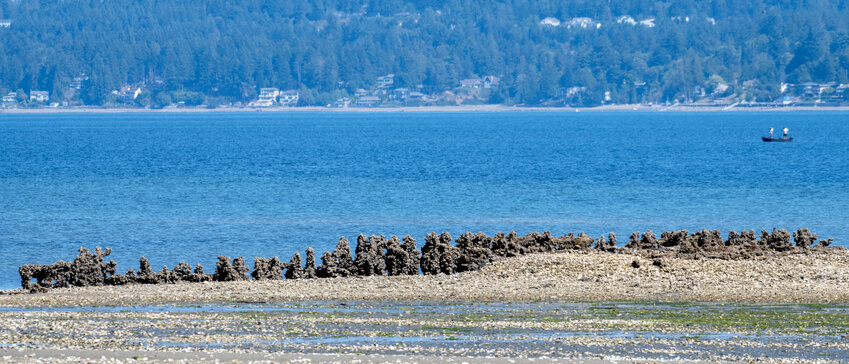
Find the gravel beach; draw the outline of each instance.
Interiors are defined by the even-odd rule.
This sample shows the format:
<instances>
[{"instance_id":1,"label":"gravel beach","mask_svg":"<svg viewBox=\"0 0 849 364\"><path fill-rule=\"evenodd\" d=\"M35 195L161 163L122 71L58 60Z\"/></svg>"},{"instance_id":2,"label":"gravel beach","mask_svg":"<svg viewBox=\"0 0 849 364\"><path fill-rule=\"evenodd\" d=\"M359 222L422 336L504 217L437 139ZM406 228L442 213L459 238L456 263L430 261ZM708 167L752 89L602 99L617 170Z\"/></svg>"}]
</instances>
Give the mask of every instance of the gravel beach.
<instances>
[{"instance_id":1,"label":"gravel beach","mask_svg":"<svg viewBox=\"0 0 849 364\"><path fill-rule=\"evenodd\" d=\"M653 261L636 255L595 252L563 252L548 254L536 254L500 260L477 271L453 275L377 277L360 277L296 280L186 283L153 285L138 285L57 289L41 294L14 294L20 291L7 291L0 298L0 307L64 306L155 305L164 304L317 301L413 301L462 302L607 301L611 300L772 303L849 303L849 250L838 247L822 251L759 257L745 260L700 259L696 260L670 258L662 260L659 267Z\"/></svg>"},{"instance_id":2,"label":"gravel beach","mask_svg":"<svg viewBox=\"0 0 849 364\"><path fill-rule=\"evenodd\" d=\"M746 362L848 363L849 359L849 252L842 247L804 253L780 254L744 260L648 258L637 255L596 252L560 252L503 259L476 271L452 275L342 278L298 280L191 283L54 289L38 295L9 290L0 296L0 362L259 362L434 363L447 361L477 363L550 362L585 363Z\"/></svg>"}]
</instances>

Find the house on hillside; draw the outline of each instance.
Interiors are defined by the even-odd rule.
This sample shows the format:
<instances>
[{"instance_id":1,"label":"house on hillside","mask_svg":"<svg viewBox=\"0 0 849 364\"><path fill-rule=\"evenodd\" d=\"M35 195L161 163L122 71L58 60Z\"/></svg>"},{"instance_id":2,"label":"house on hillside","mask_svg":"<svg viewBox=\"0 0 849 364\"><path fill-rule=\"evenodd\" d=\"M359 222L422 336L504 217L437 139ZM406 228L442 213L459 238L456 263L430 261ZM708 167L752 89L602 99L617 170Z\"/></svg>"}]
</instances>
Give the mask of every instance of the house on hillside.
<instances>
[{"instance_id":1,"label":"house on hillside","mask_svg":"<svg viewBox=\"0 0 849 364\"><path fill-rule=\"evenodd\" d=\"M18 96L16 92L9 92L8 94L2 97L2 102L5 103L17 103L18 101Z\"/></svg>"},{"instance_id":2,"label":"house on hillside","mask_svg":"<svg viewBox=\"0 0 849 364\"><path fill-rule=\"evenodd\" d=\"M617 24L622 24L635 25L637 24L636 20L632 17L628 15L623 15L616 19Z\"/></svg>"},{"instance_id":3,"label":"house on hillside","mask_svg":"<svg viewBox=\"0 0 849 364\"><path fill-rule=\"evenodd\" d=\"M837 99L844 98L847 93L848 93L847 89L849 89L849 84L840 84L840 85L836 87L832 97Z\"/></svg>"},{"instance_id":4,"label":"house on hillside","mask_svg":"<svg viewBox=\"0 0 849 364\"><path fill-rule=\"evenodd\" d=\"M471 79L466 79L460 80L460 87L463 88L470 89L479 88L483 87L483 80L479 78L469 78Z\"/></svg>"},{"instance_id":5,"label":"house on hillside","mask_svg":"<svg viewBox=\"0 0 849 364\"><path fill-rule=\"evenodd\" d=\"M425 100L425 96L423 93L416 91L409 93L408 98L409 101L423 101Z\"/></svg>"},{"instance_id":6,"label":"house on hillside","mask_svg":"<svg viewBox=\"0 0 849 364\"><path fill-rule=\"evenodd\" d=\"M79 76L73 78L73 79L69 86L70 89L80 90L85 82L88 81L89 77L84 74L80 74Z\"/></svg>"},{"instance_id":7,"label":"house on hillside","mask_svg":"<svg viewBox=\"0 0 849 364\"><path fill-rule=\"evenodd\" d=\"M37 102L41 103L49 101L49 93L46 91L41 91L33 90L30 94L30 101L33 102Z\"/></svg>"},{"instance_id":8,"label":"house on hillside","mask_svg":"<svg viewBox=\"0 0 849 364\"><path fill-rule=\"evenodd\" d=\"M361 107L373 107L379 104L380 102L380 98L376 96L366 96L359 98L356 103L356 106Z\"/></svg>"},{"instance_id":9,"label":"house on hillside","mask_svg":"<svg viewBox=\"0 0 849 364\"><path fill-rule=\"evenodd\" d=\"M539 24L544 26L557 27L561 24L560 20L556 18L552 17L547 17L543 19L542 19Z\"/></svg>"},{"instance_id":10,"label":"house on hillside","mask_svg":"<svg viewBox=\"0 0 849 364\"><path fill-rule=\"evenodd\" d=\"M801 95L807 97L820 97L822 94L824 89L831 87L836 86L836 83L824 83L806 82L796 86L796 90L795 95Z\"/></svg>"},{"instance_id":11,"label":"house on hillside","mask_svg":"<svg viewBox=\"0 0 849 364\"><path fill-rule=\"evenodd\" d=\"M299 100L299 92L296 90L288 90L279 94L278 99L281 104L289 106L293 106L297 104Z\"/></svg>"},{"instance_id":12,"label":"house on hillside","mask_svg":"<svg viewBox=\"0 0 849 364\"><path fill-rule=\"evenodd\" d=\"M366 90L361 88L359 88L355 90L354 96L357 97L362 97L370 95L368 94L370 93Z\"/></svg>"},{"instance_id":13,"label":"house on hillside","mask_svg":"<svg viewBox=\"0 0 849 364\"><path fill-rule=\"evenodd\" d=\"M391 99L399 101L406 101L410 91L409 90L408 88L396 88L395 90L394 88L392 95L391 94Z\"/></svg>"},{"instance_id":14,"label":"house on hillside","mask_svg":"<svg viewBox=\"0 0 849 364\"><path fill-rule=\"evenodd\" d=\"M500 82L500 78L496 76L490 75L483 77L483 87L485 88L489 88L498 87L498 86Z\"/></svg>"},{"instance_id":15,"label":"house on hillside","mask_svg":"<svg viewBox=\"0 0 849 364\"><path fill-rule=\"evenodd\" d=\"M575 17L565 22L566 27L570 29L573 28L584 28L582 29L591 28L600 28L602 23L595 22L592 18L584 17Z\"/></svg>"},{"instance_id":16,"label":"house on hillside","mask_svg":"<svg viewBox=\"0 0 849 364\"><path fill-rule=\"evenodd\" d=\"M266 99L275 100L280 94L280 93L279 89L275 88L261 88L260 90L259 99Z\"/></svg>"},{"instance_id":17,"label":"house on hillside","mask_svg":"<svg viewBox=\"0 0 849 364\"><path fill-rule=\"evenodd\" d=\"M348 108L351 102L351 99L347 97L343 98L339 98L332 106L336 108Z\"/></svg>"},{"instance_id":18,"label":"house on hillside","mask_svg":"<svg viewBox=\"0 0 849 364\"><path fill-rule=\"evenodd\" d=\"M250 103L249 102L249 106L256 107L270 107L276 102L278 97L280 93L279 89L275 88L261 88L257 100Z\"/></svg>"},{"instance_id":19,"label":"house on hillside","mask_svg":"<svg viewBox=\"0 0 849 364\"><path fill-rule=\"evenodd\" d=\"M642 27L643 26L650 28L652 28L656 26L654 22L655 22L655 18L648 18L650 19L646 19L639 21L639 23Z\"/></svg>"},{"instance_id":20,"label":"house on hillside","mask_svg":"<svg viewBox=\"0 0 849 364\"><path fill-rule=\"evenodd\" d=\"M123 85L121 90L116 93L118 101L126 102L131 102L138 98L142 91L141 87L135 87L128 85Z\"/></svg>"},{"instance_id":21,"label":"house on hillside","mask_svg":"<svg viewBox=\"0 0 849 364\"><path fill-rule=\"evenodd\" d=\"M467 89L487 88L497 87L501 79L495 76L489 75L482 78L472 78L460 80L460 87Z\"/></svg>"},{"instance_id":22,"label":"house on hillside","mask_svg":"<svg viewBox=\"0 0 849 364\"><path fill-rule=\"evenodd\" d=\"M377 87L383 89L391 88L394 84L394 74L389 74L387 75L378 77L377 82Z\"/></svg>"}]
</instances>

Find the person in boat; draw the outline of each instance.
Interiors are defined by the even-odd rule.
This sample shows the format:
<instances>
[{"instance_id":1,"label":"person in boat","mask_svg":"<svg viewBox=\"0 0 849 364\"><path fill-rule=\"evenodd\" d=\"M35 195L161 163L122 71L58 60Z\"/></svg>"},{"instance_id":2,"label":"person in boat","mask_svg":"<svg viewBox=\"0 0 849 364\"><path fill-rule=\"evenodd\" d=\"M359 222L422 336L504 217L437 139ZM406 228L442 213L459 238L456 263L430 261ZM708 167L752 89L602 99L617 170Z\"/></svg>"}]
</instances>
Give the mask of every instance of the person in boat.
<instances>
[{"instance_id":1,"label":"person in boat","mask_svg":"<svg viewBox=\"0 0 849 364\"><path fill-rule=\"evenodd\" d=\"M771 139L773 138L774 128L772 127L770 127L769 132L769 138Z\"/></svg>"},{"instance_id":2,"label":"person in boat","mask_svg":"<svg viewBox=\"0 0 849 364\"><path fill-rule=\"evenodd\" d=\"M788 135L789 129L785 127L783 130L784 134L784 139L787 139L788 137Z\"/></svg>"}]
</instances>

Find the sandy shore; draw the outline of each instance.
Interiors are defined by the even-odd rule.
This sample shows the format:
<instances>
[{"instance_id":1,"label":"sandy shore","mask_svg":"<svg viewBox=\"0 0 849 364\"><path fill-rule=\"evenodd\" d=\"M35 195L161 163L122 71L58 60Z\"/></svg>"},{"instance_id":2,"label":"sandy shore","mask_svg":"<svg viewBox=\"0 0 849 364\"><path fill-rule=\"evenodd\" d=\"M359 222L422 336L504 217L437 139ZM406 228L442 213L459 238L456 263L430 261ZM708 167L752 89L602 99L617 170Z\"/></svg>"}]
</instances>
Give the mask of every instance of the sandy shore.
<instances>
[{"instance_id":1,"label":"sandy shore","mask_svg":"<svg viewBox=\"0 0 849 364\"><path fill-rule=\"evenodd\" d=\"M611 300L775 303L849 303L849 249L836 248L829 251L736 261L704 259L700 260L666 259L661 268L639 256L593 252L569 252L531 255L501 260L478 271L447 276L362 277L300 280L189 283L158 285L140 285L59 289L42 294L0 294L0 307L55 306L89 306L251 302L332 301L530 302L545 301L607 301ZM632 267L635 260L640 264L639 268Z\"/></svg>"},{"instance_id":2,"label":"sandy shore","mask_svg":"<svg viewBox=\"0 0 849 364\"><path fill-rule=\"evenodd\" d=\"M678 105L666 106L637 104L633 105L608 105L593 107L526 107L495 105L426 106L406 107L381 107L367 108L359 107L339 108L317 107L282 107L260 108L237 108L223 107L211 109L207 108L169 108L161 109L84 107L74 108L0 109L0 114L40 114L63 113L233 113L250 113L254 112L273 113L307 112L360 113L387 112L391 113L404 112L423 112L427 113L450 112L589 112L597 111L624 112L638 111L643 112L782 112L805 111L849 111L849 106L801 106L779 107L733 107L733 108L691 105Z\"/></svg>"}]
</instances>

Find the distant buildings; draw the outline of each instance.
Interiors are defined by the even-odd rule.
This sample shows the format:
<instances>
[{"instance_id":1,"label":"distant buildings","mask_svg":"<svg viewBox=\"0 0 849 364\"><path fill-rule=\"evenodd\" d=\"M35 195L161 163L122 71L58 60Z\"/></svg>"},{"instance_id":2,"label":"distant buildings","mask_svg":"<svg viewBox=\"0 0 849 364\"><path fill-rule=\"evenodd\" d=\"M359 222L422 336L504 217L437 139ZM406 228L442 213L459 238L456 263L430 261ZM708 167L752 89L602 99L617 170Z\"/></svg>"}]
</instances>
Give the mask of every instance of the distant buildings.
<instances>
[{"instance_id":1,"label":"distant buildings","mask_svg":"<svg viewBox=\"0 0 849 364\"><path fill-rule=\"evenodd\" d=\"M377 82L377 87L381 89L385 89L390 88L394 85L394 74L389 74L387 75L378 77Z\"/></svg>"},{"instance_id":2,"label":"distant buildings","mask_svg":"<svg viewBox=\"0 0 849 364\"><path fill-rule=\"evenodd\" d=\"M80 90L84 84L84 83L88 81L89 77L84 74L80 74L79 76L73 78L73 79L69 86L69 89Z\"/></svg>"},{"instance_id":3,"label":"distant buildings","mask_svg":"<svg viewBox=\"0 0 849 364\"><path fill-rule=\"evenodd\" d=\"M291 106L297 105L299 98L299 92L295 90L289 90L281 93L278 99L279 103L284 105Z\"/></svg>"},{"instance_id":4,"label":"distant buildings","mask_svg":"<svg viewBox=\"0 0 849 364\"><path fill-rule=\"evenodd\" d=\"M142 92L142 88L138 86L133 87L129 85L125 85L116 93L118 100L126 103L130 103L137 99Z\"/></svg>"},{"instance_id":5,"label":"distant buildings","mask_svg":"<svg viewBox=\"0 0 849 364\"><path fill-rule=\"evenodd\" d=\"M12 21L8 19L0 19L0 28L9 28L11 25Z\"/></svg>"},{"instance_id":6,"label":"distant buildings","mask_svg":"<svg viewBox=\"0 0 849 364\"><path fill-rule=\"evenodd\" d=\"M546 17L540 21L541 26L542 25L554 27L558 27L561 23L559 19L552 17Z\"/></svg>"},{"instance_id":7,"label":"distant buildings","mask_svg":"<svg viewBox=\"0 0 849 364\"><path fill-rule=\"evenodd\" d=\"M499 86L500 78L490 75L482 78L476 78L464 79L460 81L460 87L467 89L485 88L487 89Z\"/></svg>"},{"instance_id":8,"label":"distant buildings","mask_svg":"<svg viewBox=\"0 0 849 364\"><path fill-rule=\"evenodd\" d=\"M602 23L595 22L592 18L584 17L576 17L569 20L564 23L568 29L575 28L584 28L582 29L591 28L600 28Z\"/></svg>"},{"instance_id":9,"label":"distant buildings","mask_svg":"<svg viewBox=\"0 0 849 364\"><path fill-rule=\"evenodd\" d=\"M622 24L636 25L637 24L636 20L632 17L627 15L624 15L617 18L617 23Z\"/></svg>"},{"instance_id":10,"label":"distant buildings","mask_svg":"<svg viewBox=\"0 0 849 364\"><path fill-rule=\"evenodd\" d=\"M2 102L5 103L17 103L18 101L18 96L16 92L9 92L8 94L2 97Z\"/></svg>"},{"instance_id":11,"label":"distant buildings","mask_svg":"<svg viewBox=\"0 0 849 364\"><path fill-rule=\"evenodd\" d=\"M252 102L247 106L254 107L270 107L277 104L285 106L293 106L297 104L299 100L299 92L295 90L290 90L281 92L278 88L261 88L257 100Z\"/></svg>"},{"instance_id":12,"label":"distant buildings","mask_svg":"<svg viewBox=\"0 0 849 364\"><path fill-rule=\"evenodd\" d=\"M30 92L30 102L44 103L45 102L49 101L49 93L46 91L40 91L34 90Z\"/></svg>"},{"instance_id":13,"label":"distant buildings","mask_svg":"<svg viewBox=\"0 0 849 364\"><path fill-rule=\"evenodd\" d=\"M372 107L377 106L380 102L381 101L379 97L375 96L366 96L359 98L356 103L356 106L361 107Z\"/></svg>"}]
</instances>

